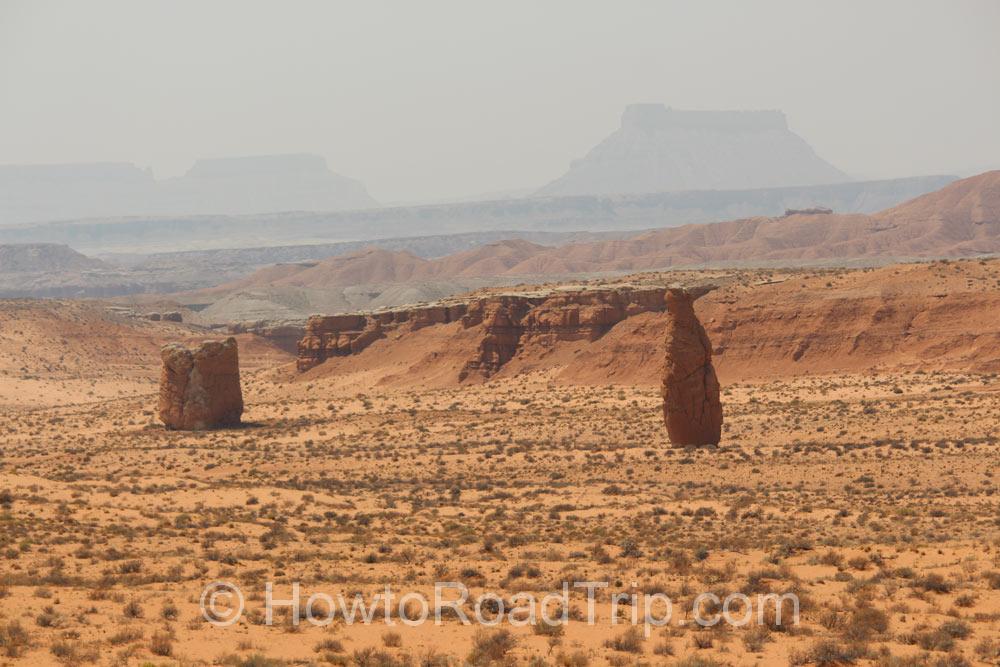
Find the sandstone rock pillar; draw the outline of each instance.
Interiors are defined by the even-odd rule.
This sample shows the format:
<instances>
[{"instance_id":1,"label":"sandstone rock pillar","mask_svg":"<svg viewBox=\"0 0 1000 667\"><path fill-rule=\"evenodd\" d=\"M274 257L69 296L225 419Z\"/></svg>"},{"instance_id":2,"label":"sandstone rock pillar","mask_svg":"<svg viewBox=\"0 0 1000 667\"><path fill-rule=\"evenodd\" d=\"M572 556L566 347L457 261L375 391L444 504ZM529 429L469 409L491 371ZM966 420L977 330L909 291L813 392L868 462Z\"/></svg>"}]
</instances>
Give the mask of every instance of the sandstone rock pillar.
<instances>
[{"instance_id":1,"label":"sandstone rock pillar","mask_svg":"<svg viewBox=\"0 0 1000 667\"><path fill-rule=\"evenodd\" d=\"M168 429L196 430L239 425L243 404L239 375L237 341L231 337L223 341L207 341L192 350L179 343L168 344L161 349L162 366L159 394L159 416Z\"/></svg>"},{"instance_id":2,"label":"sandstone rock pillar","mask_svg":"<svg viewBox=\"0 0 1000 667\"><path fill-rule=\"evenodd\" d=\"M661 389L664 419L671 442L676 446L719 444L721 435L722 413L719 382L711 362L711 344L705 331L694 312L692 295L683 289L673 288L666 293L667 309L670 316L670 322L665 341L666 355L664 376Z\"/></svg>"}]
</instances>

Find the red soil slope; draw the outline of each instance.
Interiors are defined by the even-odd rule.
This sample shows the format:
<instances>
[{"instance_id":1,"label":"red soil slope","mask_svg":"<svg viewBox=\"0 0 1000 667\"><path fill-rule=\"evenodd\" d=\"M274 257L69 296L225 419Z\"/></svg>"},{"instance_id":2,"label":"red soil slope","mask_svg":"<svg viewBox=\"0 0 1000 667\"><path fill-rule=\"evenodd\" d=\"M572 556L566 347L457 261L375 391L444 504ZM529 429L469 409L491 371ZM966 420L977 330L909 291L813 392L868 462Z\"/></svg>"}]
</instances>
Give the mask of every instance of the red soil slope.
<instances>
[{"instance_id":1,"label":"red soil slope","mask_svg":"<svg viewBox=\"0 0 1000 667\"><path fill-rule=\"evenodd\" d=\"M776 272L772 280L762 280L763 273L746 274L696 301L696 310L715 348L714 362L723 384L755 378L868 370L941 370L989 372L1000 370L1000 260L967 260L898 265L878 269ZM573 384L619 384L658 385L662 374L662 345L669 314L644 311L619 322L595 339L523 337L514 356L494 377L507 377L531 371L547 371L555 382ZM329 379L339 383L350 377L361 386L458 386L463 362L475 353L483 335L454 322L423 327L416 331L403 327L356 355L331 360L300 376L300 381ZM745 276L755 276L749 285Z\"/></svg>"},{"instance_id":2,"label":"red soil slope","mask_svg":"<svg viewBox=\"0 0 1000 667\"><path fill-rule=\"evenodd\" d=\"M23 377L60 378L102 377L113 373L134 374L155 378L159 372L161 347L168 342L191 342L223 337L227 335L171 322L151 322L110 311L100 303L56 300L2 300L0 304L0 382L6 377L16 380ZM290 360L291 356L262 338L245 334L238 337L241 367L245 369L268 367Z\"/></svg>"},{"instance_id":3,"label":"red soil slope","mask_svg":"<svg viewBox=\"0 0 1000 667\"><path fill-rule=\"evenodd\" d=\"M873 215L794 215L776 218L762 217L657 230L626 240L571 245L536 255L509 270L507 274L538 274L549 270L561 272L587 272L617 270L636 270L711 263L744 263L768 261L801 261L843 258L895 257L900 258L968 256L1000 252L1000 171L994 171L953 183L942 189Z\"/></svg>"}]
</instances>

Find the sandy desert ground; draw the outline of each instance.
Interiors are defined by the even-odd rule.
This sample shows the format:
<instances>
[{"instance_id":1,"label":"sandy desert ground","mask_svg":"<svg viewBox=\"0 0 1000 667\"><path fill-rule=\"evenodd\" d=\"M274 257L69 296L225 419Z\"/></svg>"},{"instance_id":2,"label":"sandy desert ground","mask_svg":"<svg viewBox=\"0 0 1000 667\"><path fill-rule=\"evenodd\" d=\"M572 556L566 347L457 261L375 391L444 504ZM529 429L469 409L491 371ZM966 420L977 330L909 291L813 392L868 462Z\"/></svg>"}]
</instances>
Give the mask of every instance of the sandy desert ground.
<instances>
[{"instance_id":1,"label":"sandy desert ground","mask_svg":"<svg viewBox=\"0 0 1000 667\"><path fill-rule=\"evenodd\" d=\"M591 665L1000 665L1000 388L995 301L1000 295L1000 262L968 261L853 271L732 272L698 307L716 348L726 420L719 448L672 448L663 429L657 381L659 315L647 314L623 322L596 343L577 343L520 361L486 382L451 384L441 376L451 348L446 327L386 338L356 358L337 359L304 374L295 373L291 356L249 336L240 339L246 412L240 429L187 433L165 431L155 416L158 346L170 340L196 340L205 334L188 326L123 319L92 303L3 302L0 319L0 664L302 665L420 666L521 664L584 667ZM292 609L280 606L271 626L264 617L266 582L285 600L298 582L302 601L312 593L371 596L385 589L427 594L441 581L462 582L474 595L558 592L565 581L607 581L596 595L596 623L585 623L586 591L572 590L566 624L523 626L517 614L492 628L462 624L454 615L413 628L378 612L374 624L347 623L340 612L325 627L293 623ZM705 593L797 594L801 623L778 623L771 612L744 627L694 623L693 600ZM665 627L632 626L626 604L613 624L611 595L665 593L673 602L672 620ZM245 611L234 625L219 628L204 617L199 601L207 583L233 581L245 594ZM643 274L642 280L669 283L678 275Z\"/></svg>"}]
</instances>

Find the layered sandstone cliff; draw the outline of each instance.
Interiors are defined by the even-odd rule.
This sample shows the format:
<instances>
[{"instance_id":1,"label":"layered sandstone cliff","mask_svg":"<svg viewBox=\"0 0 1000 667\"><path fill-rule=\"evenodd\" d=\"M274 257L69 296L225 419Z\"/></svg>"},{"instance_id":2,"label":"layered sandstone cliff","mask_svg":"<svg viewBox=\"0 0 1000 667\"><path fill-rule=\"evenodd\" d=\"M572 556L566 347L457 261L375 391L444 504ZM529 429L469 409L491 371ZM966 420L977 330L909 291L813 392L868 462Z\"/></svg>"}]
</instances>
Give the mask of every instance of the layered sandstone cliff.
<instances>
[{"instance_id":1,"label":"layered sandstone cliff","mask_svg":"<svg viewBox=\"0 0 1000 667\"><path fill-rule=\"evenodd\" d=\"M489 295L467 302L459 302L373 313L311 317L307 323L305 335L299 343L297 367L301 371L308 370L331 358L357 354L377 340L402 327L414 330L433 325L460 322L463 330L479 334L479 342L459 369L457 381L488 378L498 371L528 345L546 347L561 341L595 341L628 317L648 312L662 312L666 309L665 287L622 287Z\"/></svg>"},{"instance_id":2,"label":"layered sandstone cliff","mask_svg":"<svg viewBox=\"0 0 1000 667\"><path fill-rule=\"evenodd\" d=\"M694 310L712 342L712 364L723 385L756 379L866 371L954 371L984 373L1000 372L1000 334L995 313L1000 309L1000 259L899 264L878 269L772 270L739 271L703 277L717 288L695 301ZM411 323L382 326L382 335L361 355L352 355L350 347L301 378L306 382L334 377L339 384L350 380L359 392L374 386L447 388L487 377L544 371L558 384L661 386L664 374L664 344L672 317L661 306L643 307L646 288L630 282L622 286L606 285L598 289L551 290L481 297L466 305L466 312L443 320L440 306L426 313L437 313L443 324L410 330ZM589 299L607 307L617 298L638 303L625 309L634 313L603 332ZM299 364L303 369L315 366L313 344L299 350ZM695 276L680 272L657 277L658 282L679 280L690 287ZM400 321L417 308L378 316ZM620 315L601 315L606 326ZM323 333L314 321L312 335Z\"/></svg>"},{"instance_id":3,"label":"layered sandstone cliff","mask_svg":"<svg viewBox=\"0 0 1000 667\"><path fill-rule=\"evenodd\" d=\"M333 357L340 357L360 353L372 343L403 324L413 329L456 321L466 313L467 305L463 303L455 303L377 312L335 315L318 315L310 317L306 324L305 334L298 344L298 354L297 367L300 372L314 367Z\"/></svg>"},{"instance_id":4,"label":"layered sandstone cliff","mask_svg":"<svg viewBox=\"0 0 1000 667\"><path fill-rule=\"evenodd\" d=\"M661 312L665 309L664 288L655 287L639 289L611 289L557 293L538 297L502 295L472 303L462 322L465 328L482 326L484 335L476 355L466 363L460 374L460 381L474 374L487 378L497 371L528 344L551 346L557 341L596 340L626 318L645 312Z\"/></svg>"}]
</instances>

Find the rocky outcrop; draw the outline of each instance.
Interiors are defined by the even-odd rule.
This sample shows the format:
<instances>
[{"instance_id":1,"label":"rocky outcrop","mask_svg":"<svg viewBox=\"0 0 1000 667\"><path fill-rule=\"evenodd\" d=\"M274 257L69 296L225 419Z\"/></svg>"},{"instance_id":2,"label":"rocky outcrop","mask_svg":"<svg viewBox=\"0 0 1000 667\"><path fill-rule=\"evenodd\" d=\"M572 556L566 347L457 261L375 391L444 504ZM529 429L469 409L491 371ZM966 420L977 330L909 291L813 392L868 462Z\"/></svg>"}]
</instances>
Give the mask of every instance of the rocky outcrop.
<instances>
[{"instance_id":1,"label":"rocky outcrop","mask_svg":"<svg viewBox=\"0 0 1000 667\"><path fill-rule=\"evenodd\" d=\"M164 312L166 313L152 312L143 315L144 318L150 321L163 321L179 323L184 321L182 313L176 311Z\"/></svg>"},{"instance_id":2,"label":"rocky outcrop","mask_svg":"<svg viewBox=\"0 0 1000 667\"><path fill-rule=\"evenodd\" d=\"M722 414L719 383L711 360L712 350L710 341L694 311L692 295L683 289L670 289L666 296L667 309L671 316L665 340L665 368L661 391L663 399L663 414L670 441L677 446L718 444L721 436Z\"/></svg>"},{"instance_id":3,"label":"rocky outcrop","mask_svg":"<svg viewBox=\"0 0 1000 667\"><path fill-rule=\"evenodd\" d=\"M225 327L230 334L241 334L248 333L268 340L281 349L293 354L297 352L299 342L305 334L304 321L279 321L257 320L232 323Z\"/></svg>"},{"instance_id":4,"label":"rocky outcrop","mask_svg":"<svg viewBox=\"0 0 1000 667\"><path fill-rule=\"evenodd\" d=\"M357 354L390 332L404 326L413 331L430 326L460 321L464 330L477 329L481 331L481 341L459 371L458 380L489 378L527 346L546 348L559 341L596 340L626 318L645 312L663 312L666 308L664 287L626 287L549 291L515 294L496 294L465 302L442 303L415 308L369 313L312 317L308 321L305 334L298 346L298 369L304 372L330 358Z\"/></svg>"},{"instance_id":5,"label":"rocky outcrop","mask_svg":"<svg viewBox=\"0 0 1000 667\"><path fill-rule=\"evenodd\" d=\"M193 350L177 343L164 346L161 351L162 367L159 396L159 417L168 429L198 430L239 425L243 404L239 375L239 365L236 339L231 337L223 341L206 341Z\"/></svg>"},{"instance_id":6,"label":"rocky outcrop","mask_svg":"<svg viewBox=\"0 0 1000 667\"><path fill-rule=\"evenodd\" d=\"M465 380L470 374L475 373L488 377L497 371L515 355L525 330L525 321L532 309L544 302L545 298L507 295L503 295L474 302L462 321L464 328L480 326L484 329L484 336L479 346L477 355L466 363L459 375L459 381Z\"/></svg>"},{"instance_id":7,"label":"rocky outcrop","mask_svg":"<svg viewBox=\"0 0 1000 667\"><path fill-rule=\"evenodd\" d=\"M469 304L469 311L463 319L463 325L467 328L481 325L484 329L484 336L476 356L468 361L460 374L460 381L476 374L486 378L495 373L515 355L526 344L550 346L557 341L596 340L624 319L645 312L659 312L665 309L664 288L625 289L564 291L542 296L500 295Z\"/></svg>"},{"instance_id":8,"label":"rocky outcrop","mask_svg":"<svg viewBox=\"0 0 1000 667\"><path fill-rule=\"evenodd\" d=\"M329 358L357 354L391 331L404 324L415 330L427 326L457 321L466 313L467 305L463 303L446 304L371 313L363 313L323 316L319 315L310 317L306 324L304 335L298 344L297 367L299 371L305 371L322 363Z\"/></svg>"}]
</instances>

